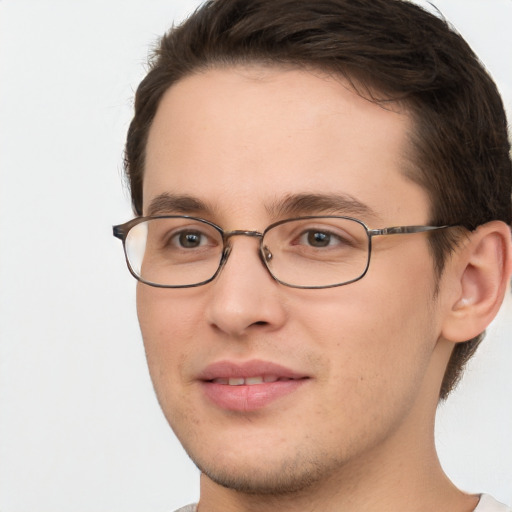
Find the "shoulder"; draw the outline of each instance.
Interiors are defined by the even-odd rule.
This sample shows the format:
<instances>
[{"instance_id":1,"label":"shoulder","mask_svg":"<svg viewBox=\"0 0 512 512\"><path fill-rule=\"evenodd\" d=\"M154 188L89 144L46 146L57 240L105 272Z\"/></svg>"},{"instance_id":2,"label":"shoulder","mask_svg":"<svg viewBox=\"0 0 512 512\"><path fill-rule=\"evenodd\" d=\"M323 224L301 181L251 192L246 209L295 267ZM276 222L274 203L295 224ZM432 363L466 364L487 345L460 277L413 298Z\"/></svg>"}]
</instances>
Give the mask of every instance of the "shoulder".
<instances>
[{"instance_id":1,"label":"shoulder","mask_svg":"<svg viewBox=\"0 0 512 512\"><path fill-rule=\"evenodd\" d=\"M474 512L512 512L512 508L509 507L497 501L489 495L485 494L482 494L479 503Z\"/></svg>"},{"instance_id":2,"label":"shoulder","mask_svg":"<svg viewBox=\"0 0 512 512\"><path fill-rule=\"evenodd\" d=\"M176 512L196 512L197 508L197 505L195 504L189 504L191 505L187 505L175 511Z\"/></svg>"}]
</instances>

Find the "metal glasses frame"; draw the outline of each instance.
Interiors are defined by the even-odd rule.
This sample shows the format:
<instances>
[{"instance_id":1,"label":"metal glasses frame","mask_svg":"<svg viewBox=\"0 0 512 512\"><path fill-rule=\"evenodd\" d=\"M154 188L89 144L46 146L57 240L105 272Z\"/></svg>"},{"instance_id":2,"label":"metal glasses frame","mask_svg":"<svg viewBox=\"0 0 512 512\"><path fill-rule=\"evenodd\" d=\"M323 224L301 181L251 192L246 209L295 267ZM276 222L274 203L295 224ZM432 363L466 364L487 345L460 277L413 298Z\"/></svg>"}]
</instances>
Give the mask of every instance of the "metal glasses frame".
<instances>
[{"instance_id":1,"label":"metal glasses frame","mask_svg":"<svg viewBox=\"0 0 512 512\"><path fill-rule=\"evenodd\" d=\"M366 275L370 264L372 248L372 237L378 236L410 234L435 231L458 226L456 225L444 225L440 226L420 225L396 226L377 229L370 229L365 223L358 219L346 216L327 215L307 216L286 219L275 222L266 227L263 232L247 230L224 231L221 227L205 219L186 215L165 215L158 216L137 217L125 223L113 226L113 236L122 241L125 258L129 271L138 281L151 286L161 288L188 288L202 286L214 280L224 267L232 248L228 243L230 238L234 236L248 236L260 239L259 252L261 261L273 279L283 285L294 288L307 289L321 289L342 286L358 281ZM368 238L368 255L366 265L362 273L357 277L351 280L330 285L321 285L313 286L295 285L282 281L273 274L267 263L272 256L265 252L265 248L262 244L265 234L274 227L289 222L300 220L321 219L343 219L356 222L364 228ZM189 285L163 285L145 280L132 269L126 250L126 239L130 230L140 223L156 219L165 219L168 218L182 218L200 222L209 225L219 232L223 241L223 248L217 270L209 279Z\"/></svg>"}]
</instances>

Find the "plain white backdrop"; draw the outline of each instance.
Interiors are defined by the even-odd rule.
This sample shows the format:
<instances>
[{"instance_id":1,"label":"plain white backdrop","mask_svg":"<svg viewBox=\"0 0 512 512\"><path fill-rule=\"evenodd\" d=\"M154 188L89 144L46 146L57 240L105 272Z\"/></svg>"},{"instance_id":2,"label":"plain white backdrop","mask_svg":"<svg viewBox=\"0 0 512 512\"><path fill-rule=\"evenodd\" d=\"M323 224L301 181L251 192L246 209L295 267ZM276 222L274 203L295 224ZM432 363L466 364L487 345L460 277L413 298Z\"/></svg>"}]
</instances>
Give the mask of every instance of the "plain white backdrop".
<instances>
[{"instance_id":1,"label":"plain white backdrop","mask_svg":"<svg viewBox=\"0 0 512 512\"><path fill-rule=\"evenodd\" d=\"M135 282L126 270L119 241L111 236L111 225L131 219L129 199L122 177L122 152L125 133L131 117L133 92L144 74L148 50L157 37L199 3L194 0L0 0L0 512L168 512L198 498L198 473L170 431L158 407L147 372L134 304ZM509 298L456 393L440 408L437 429L438 449L446 470L460 487L471 492L490 492L503 501L512 504L512 302ZM497 81L510 114L512 110L512 0L438 0L433 2L468 40Z\"/></svg>"}]
</instances>

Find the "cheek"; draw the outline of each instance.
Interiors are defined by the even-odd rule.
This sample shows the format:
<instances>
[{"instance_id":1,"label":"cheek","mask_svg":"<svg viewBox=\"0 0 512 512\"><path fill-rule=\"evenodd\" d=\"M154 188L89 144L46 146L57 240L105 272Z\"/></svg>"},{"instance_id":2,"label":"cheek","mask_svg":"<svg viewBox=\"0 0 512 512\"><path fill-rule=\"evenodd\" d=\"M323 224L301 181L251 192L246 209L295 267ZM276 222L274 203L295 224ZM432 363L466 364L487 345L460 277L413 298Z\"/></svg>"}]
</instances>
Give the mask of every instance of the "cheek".
<instances>
[{"instance_id":1,"label":"cheek","mask_svg":"<svg viewBox=\"0 0 512 512\"><path fill-rule=\"evenodd\" d=\"M171 289L164 289L152 287L139 283L137 287L137 308L138 318L145 344L154 345L172 346L179 340L183 341L182 345L186 343L198 327L199 311L199 301L190 301L183 297L183 292L180 294Z\"/></svg>"},{"instance_id":2,"label":"cheek","mask_svg":"<svg viewBox=\"0 0 512 512\"><path fill-rule=\"evenodd\" d=\"M362 407L368 407L372 401L377 409L382 405L404 399L404 393L411 397L421 384L437 340L437 335L433 316L431 282L426 279L399 276L397 271L395 281L379 282L377 273L374 280L369 276L344 288L328 290L301 309L300 323L296 330L308 333L307 337L315 342L319 350L329 358L329 372L326 378L337 383L337 393L366 399L356 400Z\"/></svg>"},{"instance_id":3,"label":"cheek","mask_svg":"<svg viewBox=\"0 0 512 512\"><path fill-rule=\"evenodd\" d=\"M197 333L200 325L198 309L192 308L190 301L179 300L176 294L172 290L153 288L139 283L137 290L137 311L149 369L156 391L160 398L167 394L166 388L171 389L182 373L183 363L187 356L193 349L195 340L199 337Z\"/></svg>"}]
</instances>

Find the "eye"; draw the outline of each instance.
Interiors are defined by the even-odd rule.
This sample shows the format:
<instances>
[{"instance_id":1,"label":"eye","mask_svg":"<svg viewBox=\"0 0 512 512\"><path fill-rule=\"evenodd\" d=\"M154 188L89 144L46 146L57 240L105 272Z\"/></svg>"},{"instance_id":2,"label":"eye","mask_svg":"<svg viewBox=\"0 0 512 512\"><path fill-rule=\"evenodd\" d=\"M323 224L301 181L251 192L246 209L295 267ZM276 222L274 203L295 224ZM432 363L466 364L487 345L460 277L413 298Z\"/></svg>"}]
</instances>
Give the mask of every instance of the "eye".
<instances>
[{"instance_id":1,"label":"eye","mask_svg":"<svg viewBox=\"0 0 512 512\"><path fill-rule=\"evenodd\" d=\"M189 230L185 231L182 231L174 235L171 239L171 243L181 248L190 249L201 247L208 244L208 238L205 234L195 230Z\"/></svg>"},{"instance_id":2,"label":"eye","mask_svg":"<svg viewBox=\"0 0 512 512\"><path fill-rule=\"evenodd\" d=\"M323 231L316 229L310 229L310 230L303 232L296 242L300 245L305 245L317 248L319 248L337 245L345 243L340 237L332 233L327 231Z\"/></svg>"},{"instance_id":3,"label":"eye","mask_svg":"<svg viewBox=\"0 0 512 512\"><path fill-rule=\"evenodd\" d=\"M327 246L331 244L332 237L330 233L315 231L308 231L306 234L308 244L317 247L323 247Z\"/></svg>"}]
</instances>

